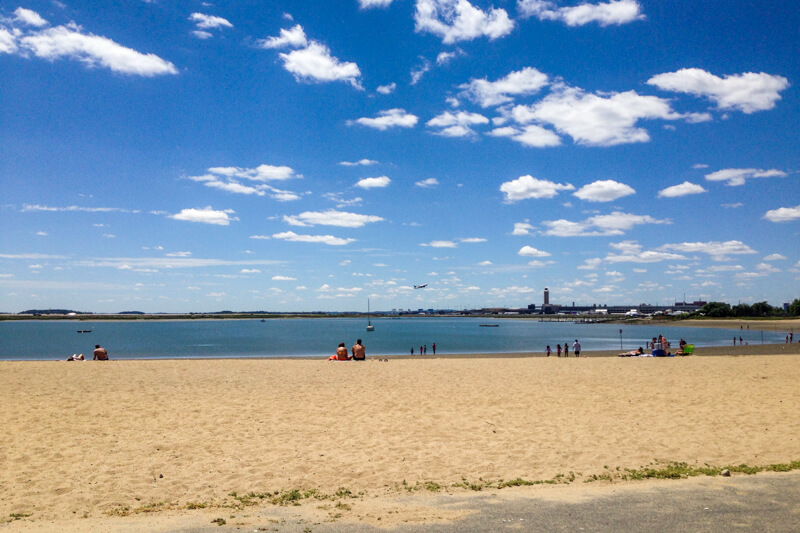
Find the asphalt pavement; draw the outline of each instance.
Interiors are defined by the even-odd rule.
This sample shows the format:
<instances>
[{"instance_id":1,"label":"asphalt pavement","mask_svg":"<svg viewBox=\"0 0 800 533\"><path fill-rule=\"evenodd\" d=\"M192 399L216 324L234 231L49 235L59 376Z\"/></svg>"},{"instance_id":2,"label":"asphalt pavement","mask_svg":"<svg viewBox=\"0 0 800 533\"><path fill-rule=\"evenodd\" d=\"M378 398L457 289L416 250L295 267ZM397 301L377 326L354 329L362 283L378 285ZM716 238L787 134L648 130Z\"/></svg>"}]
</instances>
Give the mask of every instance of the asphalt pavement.
<instances>
[{"instance_id":1,"label":"asphalt pavement","mask_svg":"<svg viewBox=\"0 0 800 533\"><path fill-rule=\"evenodd\" d=\"M551 491L528 490L509 492L499 491L425 496L426 504L440 509L473 511L463 519L440 523L402 524L388 530L399 533L456 533L508 531L563 532L689 532L693 533L714 532L726 533L739 532L800 533L800 473L786 473L654 482L630 483L615 486L577 487L575 491L561 494ZM289 518L279 523L265 519L247 526L217 526L180 530L174 533L206 533L232 530L331 533L337 532L360 533L386 532L387 528L379 528L358 523L336 522L315 523L301 518Z\"/></svg>"}]
</instances>

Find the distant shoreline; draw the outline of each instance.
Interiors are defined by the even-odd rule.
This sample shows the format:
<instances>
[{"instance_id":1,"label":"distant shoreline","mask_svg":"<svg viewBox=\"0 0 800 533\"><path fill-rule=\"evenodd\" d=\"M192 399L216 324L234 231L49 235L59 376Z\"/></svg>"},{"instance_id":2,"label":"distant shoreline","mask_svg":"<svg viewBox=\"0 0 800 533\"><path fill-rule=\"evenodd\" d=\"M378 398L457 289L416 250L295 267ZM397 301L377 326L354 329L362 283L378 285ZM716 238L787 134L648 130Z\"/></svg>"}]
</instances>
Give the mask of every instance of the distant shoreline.
<instances>
[{"instance_id":1,"label":"distant shoreline","mask_svg":"<svg viewBox=\"0 0 800 533\"><path fill-rule=\"evenodd\" d=\"M479 318L497 320L526 320L564 322L572 320L586 321L598 320L598 323L650 326L718 328L718 329L781 331L792 332L796 328L800 332L800 318L795 317L755 318L704 318L682 319L665 318L649 319L626 319L622 317L594 315L444 315L431 314L398 316L382 315L371 315L376 320L398 319L409 320L422 320L432 318ZM367 318L365 313L307 313L204 313L182 314L151 314L41 315L0 314L0 321L71 321L76 322L101 321L186 321L318 319Z\"/></svg>"}]
</instances>

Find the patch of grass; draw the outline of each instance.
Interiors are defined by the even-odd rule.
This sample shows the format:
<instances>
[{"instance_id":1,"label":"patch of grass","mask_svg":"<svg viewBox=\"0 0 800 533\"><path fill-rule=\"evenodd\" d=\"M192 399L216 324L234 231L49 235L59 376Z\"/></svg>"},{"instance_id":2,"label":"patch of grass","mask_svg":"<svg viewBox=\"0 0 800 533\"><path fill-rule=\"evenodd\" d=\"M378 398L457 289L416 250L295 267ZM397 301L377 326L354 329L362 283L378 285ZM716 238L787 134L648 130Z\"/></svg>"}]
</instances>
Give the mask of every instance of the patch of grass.
<instances>
[{"instance_id":1,"label":"patch of grass","mask_svg":"<svg viewBox=\"0 0 800 533\"><path fill-rule=\"evenodd\" d=\"M186 505L186 509L192 510L199 509L203 509L207 507L207 503L187 502Z\"/></svg>"},{"instance_id":2,"label":"patch of grass","mask_svg":"<svg viewBox=\"0 0 800 533\"><path fill-rule=\"evenodd\" d=\"M218 526L222 526L226 524L227 523L225 519L223 518L217 518L213 520L212 519L211 523L214 523L218 525Z\"/></svg>"},{"instance_id":3,"label":"patch of grass","mask_svg":"<svg viewBox=\"0 0 800 533\"><path fill-rule=\"evenodd\" d=\"M286 491L271 499L270 502L277 505L300 505L299 501L305 498L300 491L296 489L291 489L293 490Z\"/></svg>"},{"instance_id":4,"label":"patch of grass","mask_svg":"<svg viewBox=\"0 0 800 533\"><path fill-rule=\"evenodd\" d=\"M423 483L423 488L428 491L435 492L439 492L443 488L440 484L430 481L425 481L427 482Z\"/></svg>"},{"instance_id":5,"label":"patch of grass","mask_svg":"<svg viewBox=\"0 0 800 533\"><path fill-rule=\"evenodd\" d=\"M112 516L120 516L122 517L131 515L131 510L130 506L118 506L111 509L110 511L106 512L107 515Z\"/></svg>"},{"instance_id":6,"label":"patch of grass","mask_svg":"<svg viewBox=\"0 0 800 533\"><path fill-rule=\"evenodd\" d=\"M31 516L33 515L29 513L10 513L7 522L11 522L15 521L22 520Z\"/></svg>"},{"instance_id":7,"label":"patch of grass","mask_svg":"<svg viewBox=\"0 0 800 533\"><path fill-rule=\"evenodd\" d=\"M452 486L458 488L462 488L474 491L482 491L487 484L485 482L473 483L465 479L462 479L462 482L453 484Z\"/></svg>"},{"instance_id":8,"label":"patch of grass","mask_svg":"<svg viewBox=\"0 0 800 533\"><path fill-rule=\"evenodd\" d=\"M510 487L524 486L528 486L535 485L536 482L527 480L520 478L515 478L517 479L506 481L501 481L503 480L497 482L496 487L499 489Z\"/></svg>"},{"instance_id":9,"label":"patch of grass","mask_svg":"<svg viewBox=\"0 0 800 533\"><path fill-rule=\"evenodd\" d=\"M339 498L356 498L356 497L349 489L342 487L341 487L336 491L335 496Z\"/></svg>"},{"instance_id":10,"label":"patch of grass","mask_svg":"<svg viewBox=\"0 0 800 533\"><path fill-rule=\"evenodd\" d=\"M335 506L338 509L345 510L347 511L352 510L352 506L348 504L341 502L337 502Z\"/></svg>"}]
</instances>

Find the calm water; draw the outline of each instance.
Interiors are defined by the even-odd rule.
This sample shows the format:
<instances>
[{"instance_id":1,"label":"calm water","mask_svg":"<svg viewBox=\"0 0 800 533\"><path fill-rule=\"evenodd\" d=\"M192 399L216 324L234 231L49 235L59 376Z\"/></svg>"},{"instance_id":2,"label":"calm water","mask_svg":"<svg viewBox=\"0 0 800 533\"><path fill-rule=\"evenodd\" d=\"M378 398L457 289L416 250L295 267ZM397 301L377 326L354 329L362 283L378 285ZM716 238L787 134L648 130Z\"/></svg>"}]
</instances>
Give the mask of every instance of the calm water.
<instances>
[{"instance_id":1,"label":"calm water","mask_svg":"<svg viewBox=\"0 0 800 533\"><path fill-rule=\"evenodd\" d=\"M418 352L420 346L427 344L429 355L435 342L439 353L487 353L542 352L548 343L555 353L555 345L580 339L584 350L620 349L620 325L556 323L509 319L495 320L483 318L438 318L374 319L375 332L365 332L366 320L357 318L331 319L230 320L140 321L0 321L0 360L40 360L65 359L73 353L91 354L95 343L107 348L112 359L294 357L331 355L340 341L350 348L357 338L362 338L368 355L390 355L409 354L412 347ZM681 337L698 346L731 345L734 333L753 345L762 343L761 331L645 326L622 326L622 343L625 350L643 346L646 340L661 333L676 343ZM763 332L764 343L782 343L785 333ZM497 324L499 327L480 327L480 324ZM77 333L90 328L92 333Z\"/></svg>"}]
</instances>

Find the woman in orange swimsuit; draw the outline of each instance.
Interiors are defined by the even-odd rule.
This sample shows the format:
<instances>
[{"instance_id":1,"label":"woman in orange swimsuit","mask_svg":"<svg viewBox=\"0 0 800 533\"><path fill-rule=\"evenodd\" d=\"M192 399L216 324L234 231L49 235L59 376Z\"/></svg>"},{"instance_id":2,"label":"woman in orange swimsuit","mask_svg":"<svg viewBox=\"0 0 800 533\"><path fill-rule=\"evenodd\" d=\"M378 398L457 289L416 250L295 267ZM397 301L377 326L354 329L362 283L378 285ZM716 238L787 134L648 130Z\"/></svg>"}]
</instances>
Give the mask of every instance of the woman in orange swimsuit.
<instances>
[{"instance_id":1,"label":"woman in orange swimsuit","mask_svg":"<svg viewBox=\"0 0 800 533\"><path fill-rule=\"evenodd\" d=\"M348 355L348 351L346 347L344 342L339 344L337 349L336 354L328 358L329 361L348 361L351 359Z\"/></svg>"}]
</instances>

